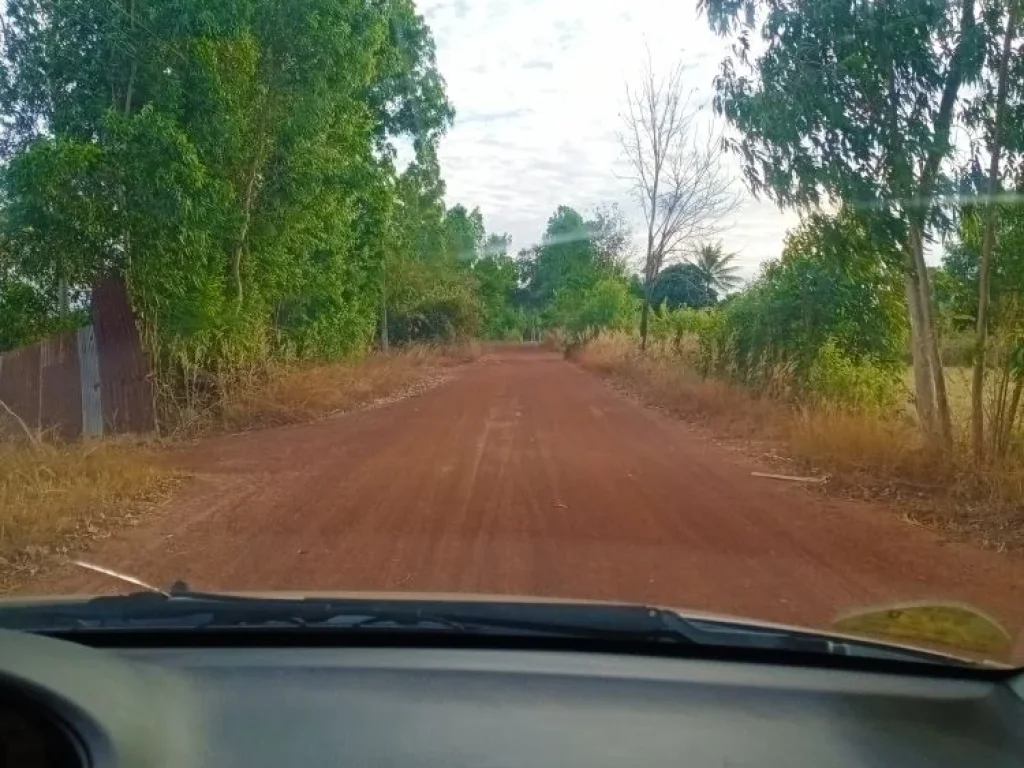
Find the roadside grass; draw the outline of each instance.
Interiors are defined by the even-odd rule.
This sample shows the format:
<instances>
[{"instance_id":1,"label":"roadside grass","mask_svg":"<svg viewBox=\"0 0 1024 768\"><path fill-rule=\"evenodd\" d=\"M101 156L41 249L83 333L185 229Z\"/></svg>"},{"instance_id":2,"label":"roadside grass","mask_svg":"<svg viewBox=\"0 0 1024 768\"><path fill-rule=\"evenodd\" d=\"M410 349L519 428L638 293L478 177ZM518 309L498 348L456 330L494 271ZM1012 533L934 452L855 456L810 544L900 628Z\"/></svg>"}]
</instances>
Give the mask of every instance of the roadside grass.
<instances>
[{"instance_id":1,"label":"roadside grass","mask_svg":"<svg viewBox=\"0 0 1024 768\"><path fill-rule=\"evenodd\" d=\"M951 417L955 425L961 428L966 429L970 419L971 399L971 383L972 371L969 367L955 366L945 366L944 370ZM913 397L914 387L913 369L909 366L904 371L902 378L903 387L906 393L906 413L914 415Z\"/></svg>"},{"instance_id":2,"label":"roadside grass","mask_svg":"<svg viewBox=\"0 0 1024 768\"><path fill-rule=\"evenodd\" d=\"M444 369L473 360L480 354L479 344L468 343L452 346L420 346L330 364L275 367L228 382L222 389L223 395L196 420L179 422L177 432L232 432L313 421L364 406L379 400L395 397L436 380Z\"/></svg>"},{"instance_id":3,"label":"roadside grass","mask_svg":"<svg viewBox=\"0 0 1024 768\"><path fill-rule=\"evenodd\" d=\"M1024 459L1014 455L997 465L979 469L971 459L965 442L970 390L960 368L950 374L950 395L959 437L952 453L935 452L924 445L912 413L856 412L828 406L796 406L723 381L704 378L686 364L686 354L656 345L640 355L635 338L622 335L603 335L572 356L582 366L617 381L648 403L659 406L689 422L703 425L719 436L775 445L800 473L828 474L828 490L846 495L894 502L904 518L995 549L1024 549Z\"/></svg>"},{"instance_id":4,"label":"roadside grass","mask_svg":"<svg viewBox=\"0 0 1024 768\"><path fill-rule=\"evenodd\" d=\"M481 350L477 343L445 346L421 346L330 364L269 368L258 375L240 376L224 394L202 408L177 408L170 413L180 420L169 423L162 440L143 441L125 437L64 444L26 432L0 410L0 434L12 434L12 439L0 438L0 593L30 579L47 559L86 549L89 542L138 519L151 506L169 496L180 477L160 460L160 443L197 436L312 421L387 398L398 397L419 386L428 385L447 368L476 359Z\"/></svg>"},{"instance_id":5,"label":"roadside grass","mask_svg":"<svg viewBox=\"0 0 1024 768\"><path fill-rule=\"evenodd\" d=\"M13 577L31 575L46 556L65 554L88 540L128 522L137 511L164 498L175 483L175 475L158 462L151 448L125 441L107 440L69 445L41 442L34 446L25 441L0 441L0 589L10 587Z\"/></svg>"}]
</instances>

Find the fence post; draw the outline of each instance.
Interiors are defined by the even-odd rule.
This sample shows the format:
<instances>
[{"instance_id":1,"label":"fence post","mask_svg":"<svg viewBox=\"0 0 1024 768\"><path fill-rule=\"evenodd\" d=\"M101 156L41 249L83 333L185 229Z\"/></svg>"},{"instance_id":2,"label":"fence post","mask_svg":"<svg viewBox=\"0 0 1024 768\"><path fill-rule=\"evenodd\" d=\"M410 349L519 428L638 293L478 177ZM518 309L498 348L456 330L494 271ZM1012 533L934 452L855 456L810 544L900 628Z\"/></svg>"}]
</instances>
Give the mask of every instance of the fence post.
<instances>
[{"instance_id":1,"label":"fence post","mask_svg":"<svg viewBox=\"0 0 1024 768\"><path fill-rule=\"evenodd\" d=\"M103 433L103 414L100 371L94 329L92 324L78 329L77 334L77 344L79 360L82 410L82 436L87 437L101 437Z\"/></svg>"}]
</instances>

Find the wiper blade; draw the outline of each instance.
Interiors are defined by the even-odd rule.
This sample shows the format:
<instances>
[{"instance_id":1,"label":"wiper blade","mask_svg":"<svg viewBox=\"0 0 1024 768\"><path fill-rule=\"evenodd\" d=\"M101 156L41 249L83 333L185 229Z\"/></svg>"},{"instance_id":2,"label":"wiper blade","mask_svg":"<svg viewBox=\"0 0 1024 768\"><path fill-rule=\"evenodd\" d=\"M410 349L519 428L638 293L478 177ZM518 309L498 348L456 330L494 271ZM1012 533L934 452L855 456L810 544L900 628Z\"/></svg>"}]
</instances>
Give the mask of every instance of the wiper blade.
<instances>
[{"instance_id":1,"label":"wiper blade","mask_svg":"<svg viewBox=\"0 0 1024 768\"><path fill-rule=\"evenodd\" d=\"M821 654L949 664L959 661L944 655L869 642L843 639L815 633L711 619L685 617L669 610L639 605L613 605L578 603L536 603L416 600L254 597L190 591L178 584L168 593L142 592L119 596L101 596L82 601L29 605L0 609L0 628L45 631L161 629L291 628L314 631L447 633L515 637L546 637L639 645L662 644Z\"/></svg>"},{"instance_id":2,"label":"wiper blade","mask_svg":"<svg viewBox=\"0 0 1024 768\"><path fill-rule=\"evenodd\" d=\"M654 642L692 642L680 629L667 626L661 610L639 606L609 606L582 604L485 603L443 601L252 597L190 591L177 585L169 592L141 592L117 596L102 596L80 601L25 605L0 609L0 627L33 631L157 627L208 628L290 626L312 629L441 631L497 635L546 636Z\"/></svg>"},{"instance_id":3,"label":"wiper blade","mask_svg":"<svg viewBox=\"0 0 1024 768\"><path fill-rule=\"evenodd\" d=\"M124 573L82 561L72 561L76 565L140 587L147 591L117 596L102 596L87 600L0 608L0 628L42 631L149 629L300 628L308 630L441 632L495 636L530 636L632 644L643 647L653 643L851 656L878 659L966 665L964 661L938 653L836 637L810 631L791 630L736 621L689 617L668 610L646 606L575 603L446 601L258 597L194 591L178 580L166 591Z\"/></svg>"}]
</instances>

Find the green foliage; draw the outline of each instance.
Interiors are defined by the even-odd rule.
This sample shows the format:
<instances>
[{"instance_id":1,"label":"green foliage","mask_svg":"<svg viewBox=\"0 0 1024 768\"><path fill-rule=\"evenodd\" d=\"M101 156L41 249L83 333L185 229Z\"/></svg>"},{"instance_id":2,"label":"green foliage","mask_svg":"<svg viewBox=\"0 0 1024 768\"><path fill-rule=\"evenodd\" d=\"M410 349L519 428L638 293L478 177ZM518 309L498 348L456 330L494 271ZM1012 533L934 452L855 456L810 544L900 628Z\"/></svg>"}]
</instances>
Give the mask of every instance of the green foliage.
<instances>
[{"instance_id":1,"label":"green foliage","mask_svg":"<svg viewBox=\"0 0 1024 768\"><path fill-rule=\"evenodd\" d=\"M736 254L726 254L720 242L715 244L706 243L697 247L690 258L690 263L694 266L704 293L709 299L708 303L714 303L718 293L725 293L740 286L741 279L737 273L739 268L735 265Z\"/></svg>"},{"instance_id":2,"label":"green foliage","mask_svg":"<svg viewBox=\"0 0 1024 768\"><path fill-rule=\"evenodd\" d=\"M457 205L445 213L445 225L449 238L453 256L460 261L472 263L482 252L485 240L485 232L482 215L478 208L469 213L463 205Z\"/></svg>"},{"instance_id":3,"label":"green foliage","mask_svg":"<svg viewBox=\"0 0 1024 768\"><path fill-rule=\"evenodd\" d=\"M697 265L685 262L667 267L657 275L651 287L651 305L656 306L667 305L668 309L676 309L680 307L691 307L696 308L710 306L717 302L717 294L714 287L709 286L705 276Z\"/></svg>"},{"instance_id":4,"label":"green foliage","mask_svg":"<svg viewBox=\"0 0 1024 768\"><path fill-rule=\"evenodd\" d=\"M620 278L612 277L602 277L582 292L563 290L555 298L553 314L558 318L558 326L565 329L575 340L584 341L593 337L603 330L629 331L635 327L639 308L637 301L631 294L627 282Z\"/></svg>"},{"instance_id":5,"label":"green foliage","mask_svg":"<svg viewBox=\"0 0 1024 768\"><path fill-rule=\"evenodd\" d=\"M476 336L480 330L481 309L472 276L450 263L440 263L411 259L396 264L390 276L391 285L396 287L389 293L388 321L390 338L397 343L431 340L451 340Z\"/></svg>"},{"instance_id":6,"label":"green foliage","mask_svg":"<svg viewBox=\"0 0 1024 768\"><path fill-rule=\"evenodd\" d=\"M591 327L601 327L602 317L610 318L624 311L618 288L619 283L631 296L625 265L629 250L628 227L617 209L598 210L593 219L587 220L572 208L560 206L549 220L542 242L520 254L521 301L528 312L535 312L542 329L558 329L578 334ZM620 319L606 321L618 324ZM592 325L597 317L599 326Z\"/></svg>"},{"instance_id":7,"label":"green foliage","mask_svg":"<svg viewBox=\"0 0 1024 768\"><path fill-rule=\"evenodd\" d=\"M489 249L493 253L477 260L472 266L472 273L477 283L477 294L480 300L483 320L481 332L485 338L507 340L511 338L522 338L526 329L523 308L518 306L520 271L520 263L504 253L504 247L499 251L493 250L501 245L507 246L507 236L500 237L500 243L492 238Z\"/></svg>"},{"instance_id":8,"label":"green foliage","mask_svg":"<svg viewBox=\"0 0 1024 768\"><path fill-rule=\"evenodd\" d=\"M57 332L74 328L82 324L84 313L80 310L74 310L61 317L59 303L54 296L48 296L36 287L16 279L0 279L0 353L25 345L37 339Z\"/></svg>"},{"instance_id":9,"label":"green foliage","mask_svg":"<svg viewBox=\"0 0 1024 768\"><path fill-rule=\"evenodd\" d=\"M669 344L676 354L683 355L692 350L686 349L686 343L691 340L696 342L696 355L689 362L695 365L702 374L709 375L719 371L718 358L721 348L723 314L719 309L682 307L671 310L666 303L654 308L651 314L649 331L652 342L663 344Z\"/></svg>"},{"instance_id":10,"label":"green foliage","mask_svg":"<svg viewBox=\"0 0 1024 768\"><path fill-rule=\"evenodd\" d=\"M891 365L879 365L867 359L854 359L830 337L819 347L806 375L806 389L809 396L817 401L848 407L859 410L892 410L897 406L900 394L899 386L900 382L899 370Z\"/></svg>"},{"instance_id":11,"label":"green foliage","mask_svg":"<svg viewBox=\"0 0 1024 768\"><path fill-rule=\"evenodd\" d=\"M226 0L213 6L191 0L137 0L127 7L104 0L10 0L0 63L0 110L5 118L2 236L8 259L20 281L50 294L57 284L84 296L97 276L112 269L126 276L145 336L163 375L174 377L262 362L269 356L334 357L367 348L378 321L385 257L408 260L451 251L433 148L453 115L436 68L431 34L410 0L308 0L292 3ZM420 297L407 325L409 335L473 327L478 314L471 281L445 267L395 270L421 282L406 292ZM417 154L412 172L396 179L394 141L400 137L411 141ZM403 215L398 200L422 200L430 210Z\"/></svg>"},{"instance_id":12,"label":"green foliage","mask_svg":"<svg viewBox=\"0 0 1024 768\"><path fill-rule=\"evenodd\" d=\"M908 299L907 314L914 317L912 341L915 375L915 402L922 428L931 440L949 446L952 439L950 414L924 255L929 229L948 227L948 208L940 202L940 192L953 190L951 180L944 174L954 153L953 128L964 119L964 93L978 95L995 28L989 21L991 5L968 0L935 3L930 0L892 0L888 2L850 2L846 0L699 0L713 31L732 39L732 55L723 62L715 84L715 107L740 135L728 145L740 156L748 186L783 205L813 210L821 204L836 201L856 208L876 239L886 244L875 255L903 271Z\"/></svg>"},{"instance_id":13,"label":"green foliage","mask_svg":"<svg viewBox=\"0 0 1024 768\"><path fill-rule=\"evenodd\" d=\"M975 81L981 72L985 43L984 28L976 22L974 3L899 0L883 3L851 3L846 0L700 0L713 31L736 39L735 55L724 62L716 82L716 107L742 134L733 147L742 156L748 184L784 204L806 205L829 197L876 206L877 210L902 219L901 201L932 196L937 168L931 164L951 154L949 126L952 104L942 99L944 88L955 101L962 83ZM751 38L759 38L756 55L750 55ZM919 213L939 213L931 204Z\"/></svg>"},{"instance_id":14,"label":"green foliage","mask_svg":"<svg viewBox=\"0 0 1024 768\"><path fill-rule=\"evenodd\" d=\"M879 370L879 380L893 381L899 367L906 334L899 276L874 255L868 229L847 211L837 217L813 216L788 236L782 259L766 266L760 278L723 308L720 342L730 350L720 361L738 379L755 386L777 387L779 371L785 371L791 385L821 391L833 400L844 382L858 385L849 398L858 403L880 401L871 394Z\"/></svg>"},{"instance_id":15,"label":"green foliage","mask_svg":"<svg viewBox=\"0 0 1024 768\"><path fill-rule=\"evenodd\" d=\"M983 236L982 210L974 206L966 206L960 216L958 238L945 249L941 269L935 271L935 291L940 309L951 327L965 329L974 327L978 304L978 272ZM997 212L997 230L990 277L990 321L993 327L1000 325L1001 317L1013 303L1019 300L1024 289L1024 211L1017 204L999 205Z\"/></svg>"}]
</instances>

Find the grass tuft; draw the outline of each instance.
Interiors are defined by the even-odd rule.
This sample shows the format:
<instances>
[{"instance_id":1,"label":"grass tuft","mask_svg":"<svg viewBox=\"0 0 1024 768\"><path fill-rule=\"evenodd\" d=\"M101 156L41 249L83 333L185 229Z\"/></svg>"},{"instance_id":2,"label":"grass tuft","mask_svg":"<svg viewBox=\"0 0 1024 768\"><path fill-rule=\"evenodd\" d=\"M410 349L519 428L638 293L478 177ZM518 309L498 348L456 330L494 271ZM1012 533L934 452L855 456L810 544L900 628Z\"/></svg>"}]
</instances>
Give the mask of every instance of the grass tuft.
<instances>
[{"instance_id":1,"label":"grass tuft","mask_svg":"<svg viewBox=\"0 0 1024 768\"><path fill-rule=\"evenodd\" d=\"M33 568L39 559L48 555L65 554L69 547L121 524L138 504L160 499L174 476L159 465L150 449L122 441L104 440L85 444L57 445L41 443L34 447L24 442L0 441L0 586L7 586L12 573Z\"/></svg>"}]
</instances>

